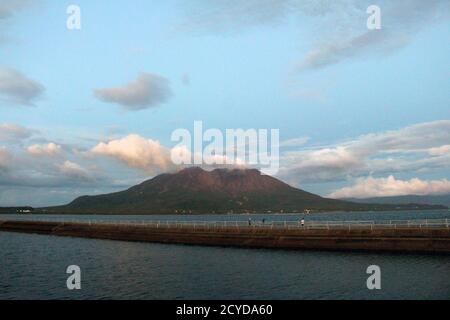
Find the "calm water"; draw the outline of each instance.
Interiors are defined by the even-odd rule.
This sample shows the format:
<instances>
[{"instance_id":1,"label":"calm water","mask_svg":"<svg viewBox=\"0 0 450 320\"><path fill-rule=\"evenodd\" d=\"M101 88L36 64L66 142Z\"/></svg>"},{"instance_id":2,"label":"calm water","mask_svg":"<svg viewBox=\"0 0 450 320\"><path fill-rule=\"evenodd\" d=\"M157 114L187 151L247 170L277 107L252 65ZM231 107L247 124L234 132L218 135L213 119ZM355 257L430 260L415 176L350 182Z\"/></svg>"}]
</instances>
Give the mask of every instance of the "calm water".
<instances>
[{"instance_id":1,"label":"calm water","mask_svg":"<svg viewBox=\"0 0 450 320\"><path fill-rule=\"evenodd\" d=\"M450 299L450 255L429 255L327 252L311 251L288 251L169 245L31 235L0 232L0 299L387 299ZM395 213L366 213L361 220L380 219L445 218L449 216L448 212L430 212L426 213ZM66 267L75 264L82 268L82 291L70 291L66 289ZM374 264L380 266L382 271L382 289L378 291L369 291L366 286L366 268ZM329 214L317 218L353 220L356 214ZM136 219L154 219L158 217L136 217ZM113 219L131 219L117 216ZM104 221L108 217L96 217ZM217 215L209 219L218 220ZM273 216L280 219L288 217ZM180 217L172 218L180 221Z\"/></svg>"}]
</instances>

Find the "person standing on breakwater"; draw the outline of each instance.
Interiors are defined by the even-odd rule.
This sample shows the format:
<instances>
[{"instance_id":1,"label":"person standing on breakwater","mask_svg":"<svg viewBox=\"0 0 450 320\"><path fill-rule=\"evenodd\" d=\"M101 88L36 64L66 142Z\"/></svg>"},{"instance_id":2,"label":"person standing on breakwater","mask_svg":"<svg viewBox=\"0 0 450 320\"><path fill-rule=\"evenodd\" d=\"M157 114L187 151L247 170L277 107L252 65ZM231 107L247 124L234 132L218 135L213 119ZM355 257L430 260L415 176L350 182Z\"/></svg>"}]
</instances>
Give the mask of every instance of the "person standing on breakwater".
<instances>
[{"instance_id":1,"label":"person standing on breakwater","mask_svg":"<svg viewBox=\"0 0 450 320\"><path fill-rule=\"evenodd\" d=\"M251 226L252 225L252 221L250 217L248 220L248 225Z\"/></svg>"},{"instance_id":2,"label":"person standing on breakwater","mask_svg":"<svg viewBox=\"0 0 450 320\"><path fill-rule=\"evenodd\" d=\"M300 222L302 228L304 228L305 224L305 220L303 217Z\"/></svg>"}]
</instances>

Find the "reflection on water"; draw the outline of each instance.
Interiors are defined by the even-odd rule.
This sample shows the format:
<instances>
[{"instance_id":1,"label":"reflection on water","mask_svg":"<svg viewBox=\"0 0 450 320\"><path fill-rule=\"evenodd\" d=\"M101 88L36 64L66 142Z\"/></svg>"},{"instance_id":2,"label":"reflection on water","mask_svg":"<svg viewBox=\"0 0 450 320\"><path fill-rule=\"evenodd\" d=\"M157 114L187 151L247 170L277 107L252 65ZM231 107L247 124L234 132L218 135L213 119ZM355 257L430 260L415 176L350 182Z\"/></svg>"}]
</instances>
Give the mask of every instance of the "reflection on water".
<instances>
[{"instance_id":1,"label":"reflection on water","mask_svg":"<svg viewBox=\"0 0 450 320\"><path fill-rule=\"evenodd\" d=\"M169 245L31 235L0 232L0 299L298 299L450 299L450 255L428 255L324 252L314 251L286 251ZM70 291L66 289L66 267L74 263L82 268L82 291ZM366 286L366 268L372 264L380 265L382 272L382 291L369 291Z\"/></svg>"}]
</instances>

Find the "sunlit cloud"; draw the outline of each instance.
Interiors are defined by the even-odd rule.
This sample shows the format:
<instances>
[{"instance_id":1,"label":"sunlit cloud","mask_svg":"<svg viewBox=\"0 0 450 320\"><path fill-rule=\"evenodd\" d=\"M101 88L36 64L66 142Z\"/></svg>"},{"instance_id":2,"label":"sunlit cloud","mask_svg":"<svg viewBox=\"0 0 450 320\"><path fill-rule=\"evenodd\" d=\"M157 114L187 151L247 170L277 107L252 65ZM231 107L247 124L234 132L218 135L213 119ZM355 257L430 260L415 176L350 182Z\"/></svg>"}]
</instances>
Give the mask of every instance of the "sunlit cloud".
<instances>
[{"instance_id":1,"label":"sunlit cloud","mask_svg":"<svg viewBox=\"0 0 450 320\"><path fill-rule=\"evenodd\" d=\"M41 145L37 144L27 147L26 151L31 155L34 156L57 156L61 154L62 152L62 148L61 146L54 143L49 143L47 144Z\"/></svg>"},{"instance_id":2,"label":"sunlit cloud","mask_svg":"<svg viewBox=\"0 0 450 320\"><path fill-rule=\"evenodd\" d=\"M172 163L171 163L169 150L163 146L157 141L150 139L146 139L138 135L132 134L120 139L112 140L105 143L100 143L91 150L91 153L95 155L104 156L116 159L130 167L139 169L149 173L161 172L169 169Z\"/></svg>"},{"instance_id":3,"label":"sunlit cloud","mask_svg":"<svg viewBox=\"0 0 450 320\"><path fill-rule=\"evenodd\" d=\"M450 153L446 152L447 148L446 144L450 139L450 120L438 121L418 124L396 130L364 135L352 140L325 147L318 147L309 150L291 151L282 154L280 176L298 184L300 182L341 181L351 178L366 176L372 173L385 174L403 172L415 172L419 170L432 170L438 168L450 168Z\"/></svg>"},{"instance_id":4,"label":"sunlit cloud","mask_svg":"<svg viewBox=\"0 0 450 320\"><path fill-rule=\"evenodd\" d=\"M361 198L382 197L411 195L433 195L450 194L450 181L446 179L428 181L415 178L408 180L399 180L392 176L385 178L375 178L371 177L360 179L353 186L340 189L333 192L329 196L333 198Z\"/></svg>"}]
</instances>

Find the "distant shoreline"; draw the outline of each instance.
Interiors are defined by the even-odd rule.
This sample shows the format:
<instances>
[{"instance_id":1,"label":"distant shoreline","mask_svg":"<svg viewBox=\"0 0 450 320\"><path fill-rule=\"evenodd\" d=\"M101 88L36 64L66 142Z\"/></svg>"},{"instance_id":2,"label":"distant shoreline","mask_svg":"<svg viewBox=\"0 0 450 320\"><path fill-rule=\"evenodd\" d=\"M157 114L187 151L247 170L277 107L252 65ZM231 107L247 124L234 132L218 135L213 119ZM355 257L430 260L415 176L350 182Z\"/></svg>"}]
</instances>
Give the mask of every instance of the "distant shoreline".
<instances>
[{"instance_id":1,"label":"distant shoreline","mask_svg":"<svg viewBox=\"0 0 450 320\"><path fill-rule=\"evenodd\" d=\"M353 213L358 213L362 214L367 213L400 212L398 213L409 212L419 212L423 211L430 212L430 211L437 212L450 212L450 208L444 209L431 209L408 209L388 210L354 211L330 211L310 212L309 214L303 213L282 213L278 212L266 213L230 213L232 214L224 213L191 213L187 214L165 213L153 213L149 214L141 213L68 213L46 212L37 212L24 214L20 213L10 213L0 212L0 215L7 215L28 216L39 215L52 216L70 215L93 216L260 216L264 215L295 216L303 215L306 216L316 214L330 214Z\"/></svg>"}]
</instances>

